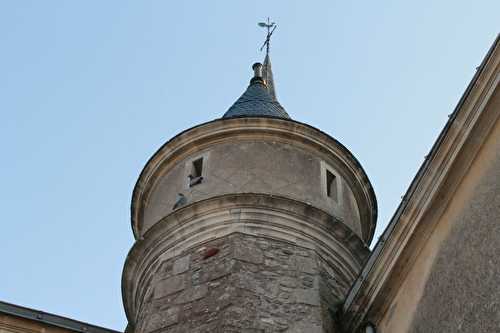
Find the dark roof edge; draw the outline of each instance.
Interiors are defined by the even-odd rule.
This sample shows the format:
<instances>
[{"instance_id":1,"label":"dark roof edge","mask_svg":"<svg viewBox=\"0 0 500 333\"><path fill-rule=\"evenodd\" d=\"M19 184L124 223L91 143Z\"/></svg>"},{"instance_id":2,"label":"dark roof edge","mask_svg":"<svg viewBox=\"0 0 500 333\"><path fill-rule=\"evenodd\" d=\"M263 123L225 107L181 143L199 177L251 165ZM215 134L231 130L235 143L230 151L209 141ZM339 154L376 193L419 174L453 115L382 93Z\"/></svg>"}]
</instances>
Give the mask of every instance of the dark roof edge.
<instances>
[{"instance_id":1,"label":"dark roof edge","mask_svg":"<svg viewBox=\"0 0 500 333\"><path fill-rule=\"evenodd\" d=\"M0 301L0 314L7 314L38 322L81 333L122 333L118 331L102 327L79 321L65 317L29 308L5 302Z\"/></svg>"}]
</instances>

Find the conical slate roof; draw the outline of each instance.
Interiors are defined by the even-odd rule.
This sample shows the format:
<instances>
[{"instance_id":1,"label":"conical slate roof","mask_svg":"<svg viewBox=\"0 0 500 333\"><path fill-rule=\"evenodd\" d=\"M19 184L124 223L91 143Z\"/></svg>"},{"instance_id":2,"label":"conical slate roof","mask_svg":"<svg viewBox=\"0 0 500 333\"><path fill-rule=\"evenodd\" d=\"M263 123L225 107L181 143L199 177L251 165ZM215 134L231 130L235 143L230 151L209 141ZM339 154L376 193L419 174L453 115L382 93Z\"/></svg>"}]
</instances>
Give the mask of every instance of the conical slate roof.
<instances>
[{"instance_id":1,"label":"conical slate roof","mask_svg":"<svg viewBox=\"0 0 500 333\"><path fill-rule=\"evenodd\" d=\"M228 110L221 118L242 117L254 117L263 116L290 119L289 115L276 99L275 95L273 78L271 70L269 57L267 55L264 64L263 73L252 78L249 86L243 94ZM259 63L258 65L262 67Z\"/></svg>"}]
</instances>

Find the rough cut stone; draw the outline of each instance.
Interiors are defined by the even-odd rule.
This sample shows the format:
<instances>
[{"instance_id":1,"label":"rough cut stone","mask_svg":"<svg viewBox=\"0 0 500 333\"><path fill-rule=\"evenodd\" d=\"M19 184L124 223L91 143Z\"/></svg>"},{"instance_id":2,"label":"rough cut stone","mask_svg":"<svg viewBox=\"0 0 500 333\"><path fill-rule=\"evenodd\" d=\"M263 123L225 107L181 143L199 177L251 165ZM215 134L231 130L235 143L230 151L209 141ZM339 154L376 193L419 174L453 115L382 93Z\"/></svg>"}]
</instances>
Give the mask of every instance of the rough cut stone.
<instances>
[{"instance_id":1,"label":"rough cut stone","mask_svg":"<svg viewBox=\"0 0 500 333\"><path fill-rule=\"evenodd\" d=\"M333 280L325 270L318 268L325 264L314 252L308 257L301 256L298 261L295 254L302 248L285 245L289 252L283 253L283 243L276 240L266 240L266 260L256 237L237 234L204 244L204 247L215 247L223 249L224 253L212 257L208 260L204 260L197 253L197 249L193 249L163 264L172 266L172 275L167 278L152 280L154 295L153 299L148 301L147 306L153 313L159 309L165 309L154 315L145 316L146 328L135 333L207 332L332 332L322 328L320 324L331 322L330 313L324 309L340 300L328 289L322 291L318 284L327 286L327 281ZM325 297L327 291L330 295Z\"/></svg>"},{"instance_id":2,"label":"rough cut stone","mask_svg":"<svg viewBox=\"0 0 500 333\"><path fill-rule=\"evenodd\" d=\"M174 262L172 271L174 275L175 275L186 272L189 268L190 258L192 256L188 255L186 256L184 256L178 259Z\"/></svg>"},{"instance_id":3,"label":"rough cut stone","mask_svg":"<svg viewBox=\"0 0 500 333\"><path fill-rule=\"evenodd\" d=\"M248 262L256 264L261 264L263 261L263 256L262 252L259 248L255 247L251 248L249 247L245 247L236 245L234 251L234 258L239 260Z\"/></svg>"},{"instance_id":4,"label":"rough cut stone","mask_svg":"<svg viewBox=\"0 0 500 333\"><path fill-rule=\"evenodd\" d=\"M166 310L155 313L150 317L148 324L146 328L146 333L147 333L170 326L178 322L178 318L179 308L173 307Z\"/></svg>"},{"instance_id":5,"label":"rough cut stone","mask_svg":"<svg viewBox=\"0 0 500 333\"><path fill-rule=\"evenodd\" d=\"M186 280L184 275L177 275L163 280L159 281L155 289L154 296L156 298L161 298L182 290L185 288L185 280Z\"/></svg>"},{"instance_id":6,"label":"rough cut stone","mask_svg":"<svg viewBox=\"0 0 500 333\"><path fill-rule=\"evenodd\" d=\"M208 287L205 283L205 285L194 286L193 288L188 289L184 291L177 297L176 302L177 303L185 303L194 301L203 298L208 292Z\"/></svg>"},{"instance_id":7,"label":"rough cut stone","mask_svg":"<svg viewBox=\"0 0 500 333\"><path fill-rule=\"evenodd\" d=\"M310 273L312 274L317 273L317 266L315 262L312 258L307 257L303 257L297 256L295 260L297 267L301 272Z\"/></svg>"},{"instance_id":8,"label":"rough cut stone","mask_svg":"<svg viewBox=\"0 0 500 333\"><path fill-rule=\"evenodd\" d=\"M297 323L292 327L288 330L285 332L290 333L324 333L324 332L321 326L317 325L311 325L307 323L304 323L300 322L298 323Z\"/></svg>"},{"instance_id":9,"label":"rough cut stone","mask_svg":"<svg viewBox=\"0 0 500 333\"><path fill-rule=\"evenodd\" d=\"M318 291L314 289L296 289L294 292L295 300L297 303L301 303L310 305L319 306L320 302L319 295Z\"/></svg>"}]
</instances>

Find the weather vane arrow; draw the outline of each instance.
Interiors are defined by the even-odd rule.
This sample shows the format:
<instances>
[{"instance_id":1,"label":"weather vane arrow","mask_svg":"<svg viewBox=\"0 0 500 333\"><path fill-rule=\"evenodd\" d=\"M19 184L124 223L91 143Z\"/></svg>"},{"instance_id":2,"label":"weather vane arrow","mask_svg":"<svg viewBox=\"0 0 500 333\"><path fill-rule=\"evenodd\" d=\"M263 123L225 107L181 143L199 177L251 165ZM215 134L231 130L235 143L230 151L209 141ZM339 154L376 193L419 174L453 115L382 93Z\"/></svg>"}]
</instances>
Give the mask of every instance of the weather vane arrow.
<instances>
[{"instance_id":1,"label":"weather vane arrow","mask_svg":"<svg viewBox=\"0 0 500 333\"><path fill-rule=\"evenodd\" d=\"M266 48L266 54L269 54L270 42L270 40L271 36L277 27L276 23L274 22L270 22L269 16L267 19L267 23L265 22L259 22L258 25L259 26L267 29L267 34L266 39L262 46L261 46L260 50L261 52L265 46Z\"/></svg>"}]
</instances>

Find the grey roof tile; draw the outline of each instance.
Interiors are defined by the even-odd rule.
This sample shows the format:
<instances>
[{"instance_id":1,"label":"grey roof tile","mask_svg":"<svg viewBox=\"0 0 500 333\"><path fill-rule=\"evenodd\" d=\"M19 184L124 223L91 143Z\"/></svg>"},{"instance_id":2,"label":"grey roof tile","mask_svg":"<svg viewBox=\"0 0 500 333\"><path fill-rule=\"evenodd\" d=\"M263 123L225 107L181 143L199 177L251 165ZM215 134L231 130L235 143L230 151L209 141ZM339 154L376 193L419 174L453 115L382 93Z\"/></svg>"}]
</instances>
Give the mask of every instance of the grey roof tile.
<instances>
[{"instance_id":1,"label":"grey roof tile","mask_svg":"<svg viewBox=\"0 0 500 333\"><path fill-rule=\"evenodd\" d=\"M251 116L264 116L291 119L287 113L277 100L273 99L265 85L261 82L256 81L250 84L246 91L243 94L228 110L222 117L225 118Z\"/></svg>"}]
</instances>

